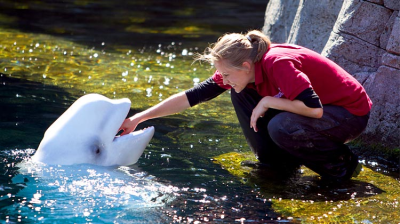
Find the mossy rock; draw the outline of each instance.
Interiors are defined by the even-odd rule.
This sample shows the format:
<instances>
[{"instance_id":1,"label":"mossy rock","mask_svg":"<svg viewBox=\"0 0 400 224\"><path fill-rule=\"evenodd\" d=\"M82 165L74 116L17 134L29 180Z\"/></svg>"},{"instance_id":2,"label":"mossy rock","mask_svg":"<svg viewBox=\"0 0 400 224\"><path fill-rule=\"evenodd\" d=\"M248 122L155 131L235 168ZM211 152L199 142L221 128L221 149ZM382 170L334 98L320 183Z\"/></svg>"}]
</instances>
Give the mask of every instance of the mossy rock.
<instances>
[{"instance_id":1,"label":"mossy rock","mask_svg":"<svg viewBox=\"0 0 400 224\"><path fill-rule=\"evenodd\" d=\"M330 185L322 184L318 175L304 166L301 167L301 171L288 177L281 178L272 172L241 166L240 163L245 160L255 160L254 156L250 153L243 153L233 152L220 155L214 158L214 162L219 164L233 175L238 177L245 184L247 184L259 190L266 200L272 202L272 208L284 217L306 223L334 222L357 223L398 223L400 220L400 181L392 177L376 172L364 166L360 174L349 182L334 186Z\"/></svg>"}]
</instances>

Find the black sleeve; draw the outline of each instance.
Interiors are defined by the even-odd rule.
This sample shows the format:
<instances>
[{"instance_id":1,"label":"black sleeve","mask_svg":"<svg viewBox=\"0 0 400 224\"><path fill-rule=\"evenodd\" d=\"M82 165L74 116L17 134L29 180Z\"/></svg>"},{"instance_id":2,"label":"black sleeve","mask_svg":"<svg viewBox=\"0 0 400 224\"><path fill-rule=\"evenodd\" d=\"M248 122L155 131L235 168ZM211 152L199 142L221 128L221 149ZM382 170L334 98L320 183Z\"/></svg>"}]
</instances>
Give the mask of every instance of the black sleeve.
<instances>
[{"instance_id":1,"label":"black sleeve","mask_svg":"<svg viewBox=\"0 0 400 224\"><path fill-rule=\"evenodd\" d=\"M319 97L312 88L307 88L296 97L295 99L302 101L303 101L306 106L312 108L323 108L322 104Z\"/></svg>"},{"instance_id":2,"label":"black sleeve","mask_svg":"<svg viewBox=\"0 0 400 224\"><path fill-rule=\"evenodd\" d=\"M202 102L204 102L212 99L216 97L226 91L227 90L221 87L213 81L212 77L211 77L206 80L200 83L192 88L185 91L187 97L190 105L192 107Z\"/></svg>"}]
</instances>

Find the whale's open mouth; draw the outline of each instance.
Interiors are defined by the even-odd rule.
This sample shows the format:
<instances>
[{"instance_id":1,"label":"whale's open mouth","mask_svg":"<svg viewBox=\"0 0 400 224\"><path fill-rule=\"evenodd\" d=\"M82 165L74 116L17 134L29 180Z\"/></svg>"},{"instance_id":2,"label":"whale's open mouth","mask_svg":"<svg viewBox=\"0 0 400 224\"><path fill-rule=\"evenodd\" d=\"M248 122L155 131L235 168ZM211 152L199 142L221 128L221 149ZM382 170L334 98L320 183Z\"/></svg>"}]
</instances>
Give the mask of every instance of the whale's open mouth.
<instances>
[{"instance_id":1,"label":"whale's open mouth","mask_svg":"<svg viewBox=\"0 0 400 224\"><path fill-rule=\"evenodd\" d=\"M123 138L125 136L127 137L129 135L136 135L140 134L144 132L148 129L154 128L152 127L154 126L150 126L139 130L136 130L132 132L121 136L121 132L122 134L124 130L119 130L117 134L115 135L114 140L117 138Z\"/></svg>"},{"instance_id":2,"label":"whale's open mouth","mask_svg":"<svg viewBox=\"0 0 400 224\"><path fill-rule=\"evenodd\" d=\"M125 131L122 129L120 130L116 133L115 137L121 137L121 134Z\"/></svg>"}]
</instances>

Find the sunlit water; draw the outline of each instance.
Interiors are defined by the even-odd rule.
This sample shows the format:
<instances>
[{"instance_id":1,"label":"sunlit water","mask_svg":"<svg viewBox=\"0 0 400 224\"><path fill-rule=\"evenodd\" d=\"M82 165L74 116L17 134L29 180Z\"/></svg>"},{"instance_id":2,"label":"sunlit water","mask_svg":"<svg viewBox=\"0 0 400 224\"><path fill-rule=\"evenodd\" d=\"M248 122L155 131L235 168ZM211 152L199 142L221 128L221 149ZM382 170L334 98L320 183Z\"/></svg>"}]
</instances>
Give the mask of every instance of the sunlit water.
<instances>
[{"instance_id":1,"label":"sunlit water","mask_svg":"<svg viewBox=\"0 0 400 224\"><path fill-rule=\"evenodd\" d=\"M16 203L5 208L3 212L7 214L5 221L29 221L37 223L54 223L67 221L80 223L84 222L105 223L134 221L139 222L152 222L156 220L161 223L166 220L166 216L159 209L174 198L174 191L178 191L172 186L167 186L153 181L153 177L142 171L137 167L104 167L84 165L66 166L53 166L32 162L29 158L34 150L15 150L5 153L11 156L26 158L15 166L19 167L19 172L11 181L22 188L16 195L6 195L2 197L13 197Z\"/></svg>"},{"instance_id":2,"label":"sunlit water","mask_svg":"<svg viewBox=\"0 0 400 224\"><path fill-rule=\"evenodd\" d=\"M0 118L0 222L58 223L129 223L270 222L300 222L304 220L335 221L334 215L358 222L370 223L396 220L398 205L398 169L376 160L362 160L363 164L376 171L371 177L354 181L351 185L327 189L316 184L313 178L305 177L285 183L277 183L261 178L264 183L254 182L230 173L229 168L216 163L213 157L232 152L249 152L233 111L228 92L210 102L199 105L180 114L148 121L138 127L155 126L155 136L136 165L125 167L101 167L85 165L63 166L50 166L31 162L30 158L47 128L56 119L78 98L84 94L94 92L113 98L128 97L132 102L131 114L145 109L180 91L190 88L211 75L214 69L206 64L192 63L194 55L225 32L241 31L262 26L265 1L246 1L234 3L226 1L149 1L145 3L134 1L62 1L2 2L0 10L0 55ZM392 184L394 189L383 189L381 182ZM354 216L345 216L347 209L353 209Z\"/></svg>"}]
</instances>

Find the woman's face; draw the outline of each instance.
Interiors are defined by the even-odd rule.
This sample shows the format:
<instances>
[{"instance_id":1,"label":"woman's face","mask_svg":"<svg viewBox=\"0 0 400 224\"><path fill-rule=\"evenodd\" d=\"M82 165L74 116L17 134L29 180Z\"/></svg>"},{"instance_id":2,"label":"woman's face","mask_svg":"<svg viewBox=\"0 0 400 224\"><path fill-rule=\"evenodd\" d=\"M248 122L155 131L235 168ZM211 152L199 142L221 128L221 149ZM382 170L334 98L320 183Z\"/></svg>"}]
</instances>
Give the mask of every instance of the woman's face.
<instances>
[{"instance_id":1,"label":"woman's face","mask_svg":"<svg viewBox=\"0 0 400 224\"><path fill-rule=\"evenodd\" d=\"M254 82L254 68L253 64L248 62L244 62L242 65L242 69L240 69L225 65L227 64L222 60L214 63L214 64L216 68L221 74L223 78L223 81L224 85L229 85L238 93L240 93L249 83Z\"/></svg>"}]
</instances>

